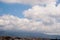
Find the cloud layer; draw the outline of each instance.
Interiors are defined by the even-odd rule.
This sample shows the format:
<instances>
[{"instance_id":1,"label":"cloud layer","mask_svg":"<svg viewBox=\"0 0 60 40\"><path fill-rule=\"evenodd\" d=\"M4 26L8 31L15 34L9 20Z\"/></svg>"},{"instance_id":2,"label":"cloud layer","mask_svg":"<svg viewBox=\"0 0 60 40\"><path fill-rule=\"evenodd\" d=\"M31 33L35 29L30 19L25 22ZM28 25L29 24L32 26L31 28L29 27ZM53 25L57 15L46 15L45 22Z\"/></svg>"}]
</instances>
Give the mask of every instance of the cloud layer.
<instances>
[{"instance_id":1,"label":"cloud layer","mask_svg":"<svg viewBox=\"0 0 60 40\"><path fill-rule=\"evenodd\" d=\"M1 2L10 3L15 3L26 4L34 5L41 4L45 4L56 3L56 0L0 0Z\"/></svg>"},{"instance_id":2,"label":"cloud layer","mask_svg":"<svg viewBox=\"0 0 60 40\"><path fill-rule=\"evenodd\" d=\"M59 11L60 9L60 5L56 6L54 4L50 4L44 7L38 5L34 6L31 8L27 10L26 10L23 12L25 17L32 19L35 19L33 20L38 19L38 20L41 19L45 19L43 18L48 19L52 18L56 17L54 18L59 17L60 13Z\"/></svg>"},{"instance_id":3,"label":"cloud layer","mask_svg":"<svg viewBox=\"0 0 60 40\"><path fill-rule=\"evenodd\" d=\"M32 6L34 7L27 9L29 10L26 10L23 12L24 18L19 18L15 16L11 15L6 15L0 16L0 29L5 30L12 30L10 31L15 30L20 30L34 32L39 32L51 35L60 35L60 10L59 12L60 8L60 4L57 6L55 6L55 4L56 0L0 0L2 2L11 3L15 3L28 4L34 5L36 6ZM50 5L43 6L37 5L34 4L48 4Z\"/></svg>"},{"instance_id":4,"label":"cloud layer","mask_svg":"<svg viewBox=\"0 0 60 40\"><path fill-rule=\"evenodd\" d=\"M26 18L22 19L24 18L19 18L12 15L2 15L4 16L0 16L0 29L5 30L12 30L10 31L15 30L19 30L26 31L30 32L28 31L33 32L38 32L39 34L39 32L52 35L59 35L60 33L60 26L59 28L60 24L60 23L56 23L55 24L54 19L52 19L48 18L51 19L47 21L47 19L45 20L41 19L44 21L38 21L30 20ZM44 15L44 17L45 17L45 16Z\"/></svg>"},{"instance_id":5,"label":"cloud layer","mask_svg":"<svg viewBox=\"0 0 60 40\"><path fill-rule=\"evenodd\" d=\"M35 21L42 22L42 25L39 26L41 26L40 29L42 27L46 30L50 30L46 32L52 32L53 34L56 33L58 34L60 30L60 10L59 12L60 8L60 5L56 6L54 4L50 4L44 7L38 5L34 6L33 7L29 9L24 11L24 15L26 18L31 19ZM44 26L45 27L43 27L43 26ZM44 30L44 32L45 32L45 31Z\"/></svg>"}]
</instances>

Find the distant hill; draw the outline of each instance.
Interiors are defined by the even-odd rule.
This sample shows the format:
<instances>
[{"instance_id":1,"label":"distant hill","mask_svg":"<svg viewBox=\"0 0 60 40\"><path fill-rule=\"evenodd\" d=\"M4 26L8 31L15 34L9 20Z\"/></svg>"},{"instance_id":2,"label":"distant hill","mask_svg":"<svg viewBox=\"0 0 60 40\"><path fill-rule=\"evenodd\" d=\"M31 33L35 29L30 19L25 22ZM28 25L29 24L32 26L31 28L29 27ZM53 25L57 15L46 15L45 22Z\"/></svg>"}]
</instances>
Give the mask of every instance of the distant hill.
<instances>
[{"instance_id":1,"label":"distant hill","mask_svg":"<svg viewBox=\"0 0 60 40\"><path fill-rule=\"evenodd\" d=\"M0 36L11 36L20 37L24 38L22 37L29 38L46 38L55 39L57 39L55 38L60 39L60 35L48 35L41 33L31 32L19 31L6 31L2 30L1 32L0 30Z\"/></svg>"}]
</instances>

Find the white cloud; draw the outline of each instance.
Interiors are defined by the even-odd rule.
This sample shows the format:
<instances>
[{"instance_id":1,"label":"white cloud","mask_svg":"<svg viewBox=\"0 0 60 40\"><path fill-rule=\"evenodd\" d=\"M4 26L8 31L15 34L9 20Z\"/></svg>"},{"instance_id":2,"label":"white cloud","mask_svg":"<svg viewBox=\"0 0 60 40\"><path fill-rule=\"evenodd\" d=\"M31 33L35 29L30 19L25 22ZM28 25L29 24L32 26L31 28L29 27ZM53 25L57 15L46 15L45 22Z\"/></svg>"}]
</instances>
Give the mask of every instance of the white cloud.
<instances>
[{"instance_id":1,"label":"white cloud","mask_svg":"<svg viewBox=\"0 0 60 40\"><path fill-rule=\"evenodd\" d=\"M38 4L45 4L56 3L56 0L0 0L1 2L10 3L16 3L27 4L35 5Z\"/></svg>"},{"instance_id":2,"label":"white cloud","mask_svg":"<svg viewBox=\"0 0 60 40\"><path fill-rule=\"evenodd\" d=\"M60 14L59 9L60 11L60 5L57 6L50 4L45 7L39 6L40 5L33 6L33 7L29 9L24 11L24 16L28 18L31 18L35 20L36 19L45 19L43 18L47 19L51 20L49 19L53 16L58 17Z\"/></svg>"},{"instance_id":3,"label":"white cloud","mask_svg":"<svg viewBox=\"0 0 60 40\"><path fill-rule=\"evenodd\" d=\"M42 25L40 25L41 27L40 26L41 30L45 30L44 33L45 32L46 32L48 33L46 34L51 34L49 33L48 32L51 32L53 34L60 34L59 32L60 30L60 10L59 12L60 8L60 5L56 6L52 4L47 5L46 7L38 6L40 5L33 6L33 7L29 9L24 11L24 16L29 19L31 19L35 21L42 22ZM46 31L47 30L48 30L50 31ZM43 26L43 29L42 28Z\"/></svg>"},{"instance_id":4,"label":"white cloud","mask_svg":"<svg viewBox=\"0 0 60 40\"><path fill-rule=\"evenodd\" d=\"M45 21L34 21L34 20L29 20L30 19L24 18L24 19L23 18L19 18L12 15L3 15L3 16L0 16L0 29L2 29L2 30L11 30L12 31L12 30L24 30L25 31L41 32L46 34L51 34L51 35L55 34L56 35L56 34L59 35L60 34L60 27L59 26L60 26L60 23L58 23L57 25L56 24L55 25L53 21L55 21L52 19L51 21L52 21L51 23L52 23L52 25L51 24L46 24L46 23L50 23L50 22L46 21L47 19ZM45 17L45 16L44 16ZM53 23L52 22L53 22ZM57 26L57 27L56 26ZM58 32L58 33L57 33Z\"/></svg>"},{"instance_id":5,"label":"white cloud","mask_svg":"<svg viewBox=\"0 0 60 40\"><path fill-rule=\"evenodd\" d=\"M34 5L37 4L50 4L45 6L47 7L38 6L40 5L33 6L33 7L29 9L24 11L24 14L25 18L19 18L12 15L6 15L0 16L0 29L7 30L21 30L28 31L41 32L47 34L55 35L53 34L58 35L60 35L60 10L59 12L60 8L60 6L59 4L56 8L55 4L56 0L0 0L2 2L11 3L15 3L28 4Z\"/></svg>"}]
</instances>

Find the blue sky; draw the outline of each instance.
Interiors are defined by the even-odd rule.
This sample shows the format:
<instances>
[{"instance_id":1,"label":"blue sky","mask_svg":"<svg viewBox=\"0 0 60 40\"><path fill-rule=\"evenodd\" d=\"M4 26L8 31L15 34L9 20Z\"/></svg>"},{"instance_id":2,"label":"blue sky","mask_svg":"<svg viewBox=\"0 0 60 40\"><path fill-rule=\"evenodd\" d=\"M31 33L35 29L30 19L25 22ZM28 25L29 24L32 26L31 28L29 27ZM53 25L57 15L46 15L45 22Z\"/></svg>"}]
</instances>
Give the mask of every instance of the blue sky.
<instances>
[{"instance_id":1,"label":"blue sky","mask_svg":"<svg viewBox=\"0 0 60 40\"><path fill-rule=\"evenodd\" d=\"M31 5L22 4L16 3L8 3L0 2L0 15L6 14L10 14L20 17L24 17L22 13L23 13L23 11L28 9L31 8ZM57 6L60 2L60 0L58 0L57 2Z\"/></svg>"},{"instance_id":2,"label":"blue sky","mask_svg":"<svg viewBox=\"0 0 60 40\"><path fill-rule=\"evenodd\" d=\"M23 14L24 10L27 10L31 8L33 6L31 5L24 4L14 3L8 3L0 2L0 15L4 15L7 14L17 16L21 18L25 17L24 16ZM57 3L58 5L60 2L59 0Z\"/></svg>"},{"instance_id":3,"label":"blue sky","mask_svg":"<svg viewBox=\"0 0 60 40\"><path fill-rule=\"evenodd\" d=\"M60 35L60 0L56 1L58 0L0 0L0 30L11 31L15 31L19 32L20 31L24 32L28 32L31 33L29 32L33 33L33 32L46 34L51 35ZM56 5L57 5L57 6L56 7Z\"/></svg>"},{"instance_id":4,"label":"blue sky","mask_svg":"<svg viewBox=\"0 0 60 40\"><path fill-rule=\"evenodd\" d=\"M11 4L7 3L9 4L1 2L0 3L0 7L1 11L0 9L0 15L8 14L13 15L20 17L24 17L22 13L23 13L23 11L28 9L29 8L31 7L29 5L19 4L15 3Z\"/></svg>"}]
</instances>

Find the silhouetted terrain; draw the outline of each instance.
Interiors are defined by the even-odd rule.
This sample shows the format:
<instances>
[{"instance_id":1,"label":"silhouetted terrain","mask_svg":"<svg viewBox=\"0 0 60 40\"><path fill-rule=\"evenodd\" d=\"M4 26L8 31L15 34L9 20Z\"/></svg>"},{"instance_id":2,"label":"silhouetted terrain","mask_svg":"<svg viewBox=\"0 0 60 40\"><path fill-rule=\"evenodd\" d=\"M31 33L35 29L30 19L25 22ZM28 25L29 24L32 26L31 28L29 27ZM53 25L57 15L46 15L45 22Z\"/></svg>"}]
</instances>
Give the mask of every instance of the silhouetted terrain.
<instances>
[{"instance_id":1,"label":"silhouetted terrain","mask_svg":"<svg viewBox=\"0 0 60 40\"><path fill-rule=\"evenodd\" d=\"M45 38L47 39L43 38L25 38L13 37L6 36L2 36L1 35L0 40L45 40L43 39L47 40L51 40L49 39Z\"/></svg>"},{"instance_id":2,"label":"silhouetted terrain","mask_svg":"<svg viewBox=\"0 0 60 40\"><path fill-rule=\"evenodd\" d=\"M57 40L57 39L49 39L49 38L21 38L21 37L0 36L0 40ZM60 40L58 39L58 40Z\"/></svg>"}]
</instances>

